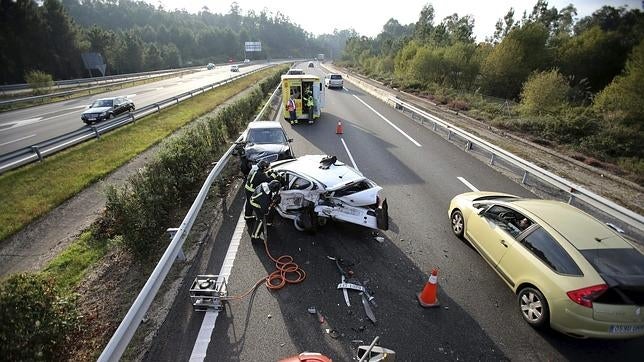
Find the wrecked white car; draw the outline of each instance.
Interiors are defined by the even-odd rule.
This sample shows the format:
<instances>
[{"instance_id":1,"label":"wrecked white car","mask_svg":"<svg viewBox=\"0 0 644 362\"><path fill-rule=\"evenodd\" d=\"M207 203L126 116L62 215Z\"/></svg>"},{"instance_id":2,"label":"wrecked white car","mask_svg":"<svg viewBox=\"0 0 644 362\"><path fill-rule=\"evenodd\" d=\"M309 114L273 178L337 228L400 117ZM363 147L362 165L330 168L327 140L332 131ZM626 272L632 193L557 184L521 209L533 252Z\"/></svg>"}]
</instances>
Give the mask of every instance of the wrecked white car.
<instances>
[{"instance_id":1,"label":"wrecked white car","mask_svg":"<svg viewBox=\"0 0 644 362\"><path fill-rule=\"evenodd\" d=\"M293 220L295 228L300 231L314 231L317 227L325 224L329 219L347 222L375 229L388 230L388 209L386 199L380 196L382 188L372 181L366 178L357 170L337 160L336 156L330 157L323 155L306 155L296 159L273 162L270 167L281 175L283 180L283 187L280 193L281 199L276 208L277 212L284 218Z\"/></svg>"}]
</instances>

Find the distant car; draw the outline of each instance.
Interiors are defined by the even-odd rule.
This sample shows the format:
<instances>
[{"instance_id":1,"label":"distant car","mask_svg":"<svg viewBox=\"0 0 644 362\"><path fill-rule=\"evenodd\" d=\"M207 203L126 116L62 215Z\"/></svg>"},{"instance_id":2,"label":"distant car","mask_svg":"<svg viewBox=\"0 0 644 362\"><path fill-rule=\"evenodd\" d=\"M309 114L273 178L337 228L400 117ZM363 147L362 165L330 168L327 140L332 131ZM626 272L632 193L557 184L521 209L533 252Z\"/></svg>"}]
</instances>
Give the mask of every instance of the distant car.
<instances>
[{"instance_id":1,"label":"distant car","mask_svg":"<svg viewBox=\"0 0 644 362\"><path fill-rule=\"evenodd\" d=\"M325 224L329 220L336 220L351 223L373 229L387 230L389 225L387 201L380 194L382 188L353 168L337 160L336 156L314 155L306 155L293 160L278 161L271 164L271 168L280 175L285 185L280 193L280 202L275 209L284 218L292 220L296 229L300 231L314 231L317 227Z\"/></svg>"},{"instance_id":2,"label":"distant car","mask_svg":"<svg viewBox=\"0 0 644 362\"><path fill-rule=\"evenodd\" d=\"M313 62L309 62L308 65L309 68L314 68L314 63Z\"/></svg>"},{"instance_id":3,"label":"distant car","mask_svg":"<svg viewBox=\"0 0 644 362\"><path fill-rule=\"evenodd\" d=\"M213 63L208 63L207 65L207 69L210 70L214 69L215 68L215 64Z\"/></svg>"},{"instance_id":4,"label":"distant car","mask_svg":"<svg viewBox=\"0 0 644 362\"><path fill-rule=\"evenodd\" d=\"M103 98L95 100L90 106L90 107L81 114L81 119L88 125L93 123L112 118L126 112L130 112L135 110L134 102L125 97L111 97L109 98Z\"/></svg>"},{"instance_id":5,"label":"distant car","mask_svg":"<svg viewBox=\"0 0 644 362\"><path fill-rule=\"evenodd\" d=\"M325 86L328 88L343 88L343 80L342 75L338 74L331 74L327 77L325 77Z\"/></svg>"},{"instance_id":6,"label":"distant car","mask_svg":"<svg viewBox=\"0 0 644 362\"><path fill-rule=\"evenodd\" d=\"M245 58L244 63L250 63L250 59L246 59Z\"/></svg>"},{"instance_id":7,"label":"distant car","mask_svg":"<svg viewBox=\"0 0 644 362\"><path fill-rule=\"evenodd\" d=\"M291 68L287 73L287 75L303 75L305 74L304 70L297 68Z\"/></svg>"},{"instance_id":8,"label":"distant car","mask_svg":"<svg viewBox=\"0 0 644 362\"><path fill-rule=\"evenodd\" d=\"M508 194L489 192L470 192L458 195L452 199L448 212L454 234L467 240L517 295L517 309L528 324L534 327L551 327L571 336L613 339L644 336L644 255L613 229L578 209L566 203L549 200L527 199Z\"/></svg>"},{"instance_id":9,"label":"distant car","mask_svg":"<svg viewBox=\"0 0 644 362\"><path fill-rule=\"evenodd\" d=\"M261 160L269 162L294 158L294 154L290 143L293 141L287 137L286 133L279 122L273 121L256 121L249 124L247 129L241 142L237 143L233 153L240 156L241 160L240 165L241 170L244 175L248 174L252 166Z\"/></svg>"},{"instance_id":10,"label":"distant car","mask_svg":"<svg viewBox=\"0 0 644 362\"><path fill-rule=\"evenodd\" d=\"M238 65L231 65L230 67L230 71L233 72L239 72L239 68Z\"/></svg>"}]
</instances>

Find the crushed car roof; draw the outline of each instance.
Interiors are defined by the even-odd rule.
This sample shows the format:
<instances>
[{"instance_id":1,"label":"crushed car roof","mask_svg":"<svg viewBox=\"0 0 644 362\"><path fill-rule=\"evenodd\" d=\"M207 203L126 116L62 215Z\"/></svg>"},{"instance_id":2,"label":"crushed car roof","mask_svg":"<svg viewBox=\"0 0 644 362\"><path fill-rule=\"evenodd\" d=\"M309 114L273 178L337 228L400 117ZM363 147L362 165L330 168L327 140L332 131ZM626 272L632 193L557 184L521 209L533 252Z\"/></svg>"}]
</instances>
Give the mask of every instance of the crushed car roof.
<instances>
[{"instance_id":1,"label":"crushed car roof","mask_svg":"<svg viewBox=\"0 0 644 362\"><path fill-rule=\"evenodd\" d=\"M292 160L280 161L274 164L273 168L277 170L289 170L314 179L323 184L327 189L342 184L346 184L361 180L366 179L360 172L345 164L340 161L337 161L326 168L321 164L321 160L330 156L324 155L306 155Z\"/></svg>"}]
</instances>

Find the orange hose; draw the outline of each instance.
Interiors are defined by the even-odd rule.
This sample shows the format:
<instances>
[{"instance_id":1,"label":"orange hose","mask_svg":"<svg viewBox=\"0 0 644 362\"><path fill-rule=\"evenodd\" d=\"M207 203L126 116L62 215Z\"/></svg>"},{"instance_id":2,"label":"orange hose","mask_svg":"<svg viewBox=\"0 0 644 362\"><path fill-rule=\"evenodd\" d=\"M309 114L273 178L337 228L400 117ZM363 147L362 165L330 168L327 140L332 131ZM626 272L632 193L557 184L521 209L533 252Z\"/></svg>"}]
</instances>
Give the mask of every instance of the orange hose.
<instances>
[{"instance_id":1,"label":"orange hose","mask_svg":"<svg viewBox=\"0 0 644 362\"><path fill-rule=\"evenodd\" d=\"M301 283L306 277L305 271L298 266L294 261L293 257L289 255L283 255L275 259L271 254L268 248L267 237L264 241L265 250L267 255L275 264L277 270L260 279L248 290L244 294L237 296L230 296L221 298L221 300L229 301L242 299L248 295L254 290L263 282L269 290L278 290L282 288L287 284L294 284ZM297 274L297 278L291 279L287 278L287 274ZM274 282L277 280L277 284Z\"/></svg>"}]
</instances>

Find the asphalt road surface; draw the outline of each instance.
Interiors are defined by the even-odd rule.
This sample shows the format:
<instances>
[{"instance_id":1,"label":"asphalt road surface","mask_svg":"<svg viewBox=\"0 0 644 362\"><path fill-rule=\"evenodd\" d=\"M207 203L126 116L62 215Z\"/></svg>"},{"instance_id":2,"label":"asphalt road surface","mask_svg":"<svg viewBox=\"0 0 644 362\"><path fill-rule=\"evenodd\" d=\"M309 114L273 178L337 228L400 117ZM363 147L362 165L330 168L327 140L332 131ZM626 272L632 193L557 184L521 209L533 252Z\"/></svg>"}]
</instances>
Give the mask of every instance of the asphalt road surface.
<instances>
[{"instance_id":1,"label":"asphalt road surface","mask_svg":"<svg viewBox=\"0 0 644 362\"><path fill-rule=\"evenodd\" d=\"M187 75L176 77L132 87L45 105L18 110L0 113L0 155L19 149L86 126L80 118L81 113L97 98L116 96L126 96L134 101L136 107L140 108L171 97L227 78L239 73L231 73L228 66L219 66L212 70L203 70ZM239 67L241 73L248 72L263 65L253 65L246 67Z\"/></svg>"},{"instance_id":2,"label":"asphalt road surface","mask_svg":"<svg viewBox=\"0 0 644 362\"><path fill-rule=\"evenodd\" d=\"M271 292L263 285L243 300L229 303L217 319L205 360L210 361L273 361L305 351L321 352L337 361L350 361L355 355L356 339L368 345L375 336L380 336L380 345L395 351L397 361L464 360L597 360L640 360L644 353L644 340L609 341L573 339L553 331L539 332L524 323L518 311L516 297L473 248L452 235L447 215L448 202L453 196L471 190L464 181L481 190L503 191L529 197L533 195L491 168L379 101L345 82L345 90L326 90L326 107L320 120L312 125L284 125L297 154L330 154L349 164L354 160L360 171L383 187L388 200L391 230L381 233L385 242L376 241L371 230L343 223L329 223L314 235L297 232L290 221L277 217L277 223L269 232L269 250L275 256L290 254L307 274L305 282ZM151 361L189 360L202 324L203 313L193 312L188 295L189 284L197 274L218 274L242 206L243 196L238 195L235 205L226 216L229 220L210 240L211 249L200 255L145 359ZM274 270L274 264L268 259L262 245L252 245L245 231L228 282L229 294L242 294L259 279ZM358 294L350 291L351 308L346 306L341 292L336 289L341 277L328 255L352 261L354 275L372 290L378 306L374 308L377 324L368 322ZM422 309L416 299L433 267L439 267L439 309ZM306 310L313 306L322 312L324 324ZM343 120L344 135L335 135L337 120ZM316 68L306 70L323 75L316 62ZM338 331L333 337L327 330Z\"/></svg>"}]
</instances>

